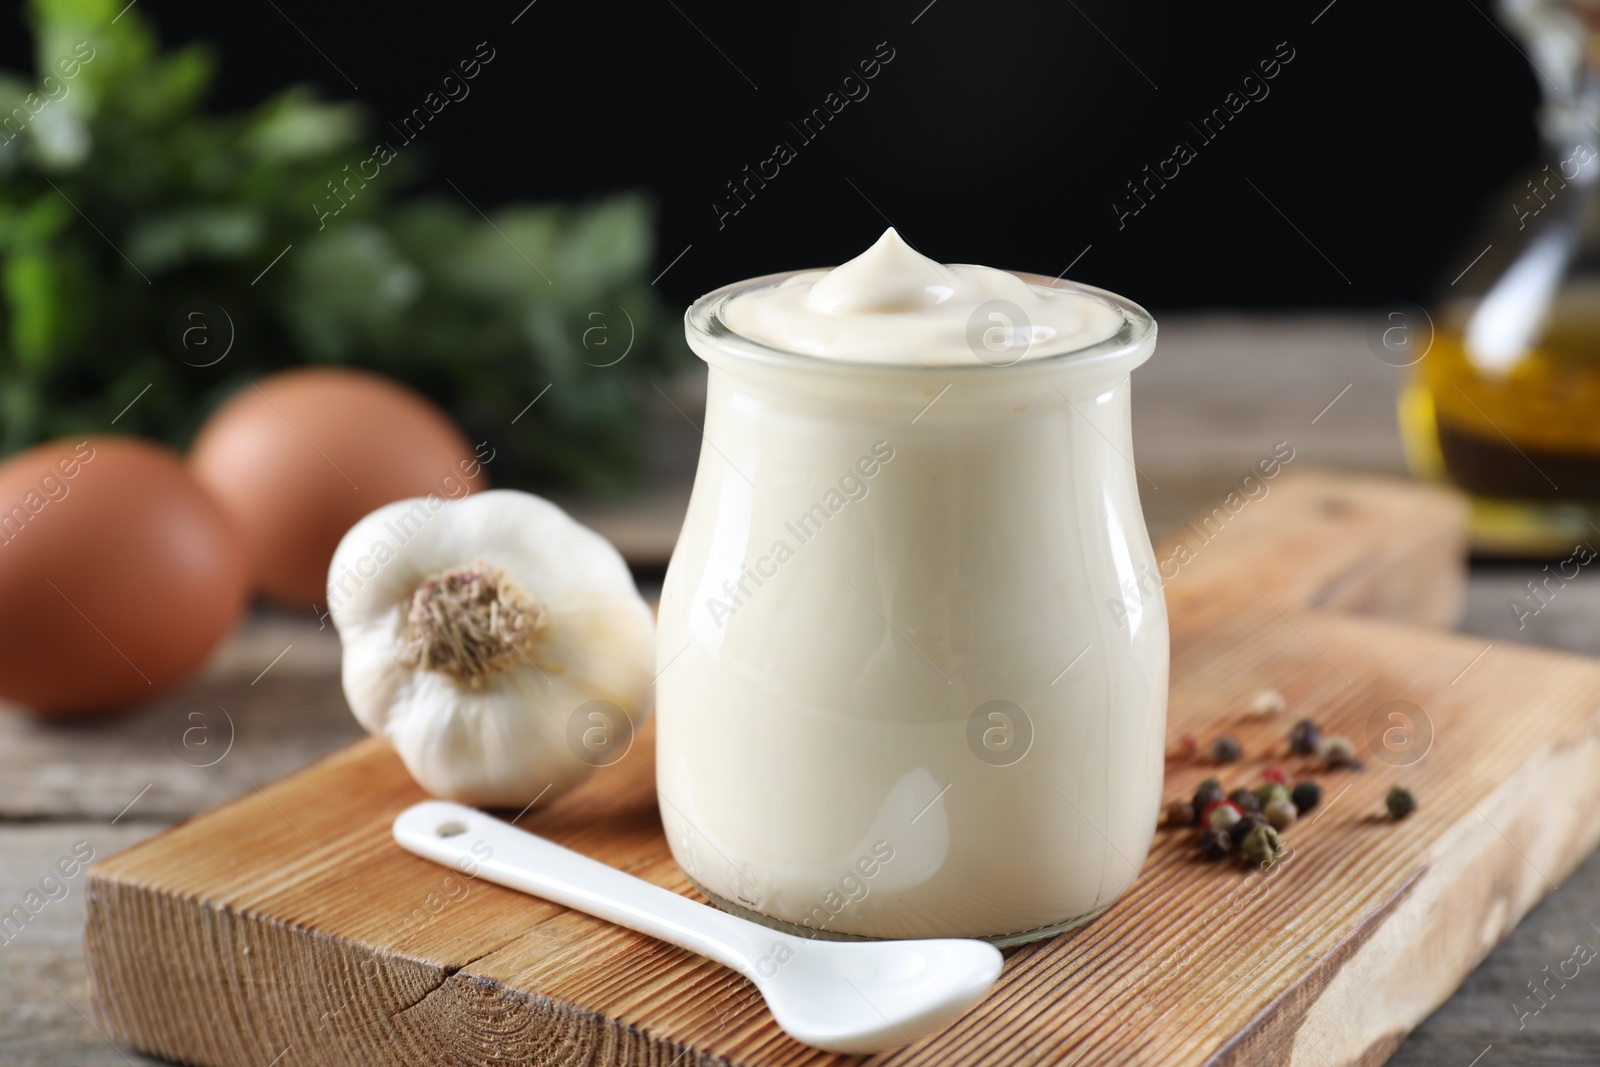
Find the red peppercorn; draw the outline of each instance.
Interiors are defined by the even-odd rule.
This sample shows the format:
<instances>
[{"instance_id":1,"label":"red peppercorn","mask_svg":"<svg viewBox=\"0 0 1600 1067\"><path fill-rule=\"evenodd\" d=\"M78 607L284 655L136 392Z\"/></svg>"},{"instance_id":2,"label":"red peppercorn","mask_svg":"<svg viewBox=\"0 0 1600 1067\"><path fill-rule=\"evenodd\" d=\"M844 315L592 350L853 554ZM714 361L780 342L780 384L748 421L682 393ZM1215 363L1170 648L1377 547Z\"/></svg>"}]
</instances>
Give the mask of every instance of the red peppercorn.
<instances>
[{"instance_id":1,"label":"red peppercorn","mask_svg":"<svg viewBox=\"0 0 1600 1067\"><path fill-rule=\"evenodd\" d=\"M1236 814L1242 815L1238 805L1227 799L1218 799L1207 803L1202 807L1199 824L1203 828L1209 827L1209 818L1212 812L1219 807L1224 806L1232 808Z\"/></svg>"},{"instance_id":2,"label":"red peppercorn","mask_svg":"<svg viewBox=\"0 0 1600 1067\"><path fill-rule=\"evenodd\" d=\"M1262 773L1265 780L1283 785L1287 787L1290 784L1289 777L1285 771L1278 767L1269 767Z\"/></svg>"}]
</instances>

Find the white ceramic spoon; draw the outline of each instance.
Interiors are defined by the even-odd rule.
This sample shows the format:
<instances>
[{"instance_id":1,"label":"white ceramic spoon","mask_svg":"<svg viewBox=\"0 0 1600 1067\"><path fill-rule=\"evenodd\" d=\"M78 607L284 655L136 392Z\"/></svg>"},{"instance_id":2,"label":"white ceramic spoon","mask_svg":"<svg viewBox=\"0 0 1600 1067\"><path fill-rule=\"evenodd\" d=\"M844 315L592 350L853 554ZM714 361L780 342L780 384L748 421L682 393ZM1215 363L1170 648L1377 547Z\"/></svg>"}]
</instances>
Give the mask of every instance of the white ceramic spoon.
<instances>
[{"instance_id":1,"label":"white ceramic spoon","mask_svg":"<svg viewBox=\"0 0 1600 1067\"><path fill-rule=\"evenodd\" d=\"M469 807L441 800L414 804L394 820L393 835L400 846L417 855L656 937L728 966L749 978L758 987L779 1026L798 1041L830 1051L857 1054L900 1048L944 1027L983 997L997 979L1003 960L998 950L984 942L962 939L850 942L811 940L788 935L695 902L578 854Z\"/></svg>"}]
</instances>

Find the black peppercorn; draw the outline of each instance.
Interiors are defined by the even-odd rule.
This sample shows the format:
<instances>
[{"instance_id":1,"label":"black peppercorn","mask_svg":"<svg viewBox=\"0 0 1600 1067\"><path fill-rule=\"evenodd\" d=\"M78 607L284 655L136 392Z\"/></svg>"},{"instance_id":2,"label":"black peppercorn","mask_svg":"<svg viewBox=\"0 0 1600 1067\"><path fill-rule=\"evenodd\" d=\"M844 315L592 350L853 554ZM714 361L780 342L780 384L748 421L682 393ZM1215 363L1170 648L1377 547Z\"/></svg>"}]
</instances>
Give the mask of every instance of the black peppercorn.
<instances>
[{"instance_id":1,"label":"black peppercorn","mask_svg":"<svg viewBox=\"0 0 1600 1067\"><path fill-rule=\"evenodd\" d=\"M1261 803L1257 796L1252 792L1246 789L1237 789L1228 795L1228 799L1236 806L1242 815L1260 814L1262 810Z\"/></svg>"},{"instance_id":2,"label":"black peppercorn","mask_svg":"<svg viewBox=\"0 0 1600 1067\"><path fill-rule=\"evenodd\" d=\"M1397 786L1390 790L1386 797L1386 805L1392 818L1398 820L1403 819L1412 813L1417 807L1417 802L1413 793L1405 787Z\"/></svg>"},{"instance_id":3,"label":"black peppercorn","mask_svg":"<svg viewBox=\"0 0 1600 1067\"><path fill-rule=\"evenodd\" d=\"M1289 744L1291 752L1298 755L1312 755L1318 752L1321 740L1321 732L1319 727L1309 719L1303 719L1294 724L1289 734Z\"/></svg>"},{"instance_id":4,"label":"black peppercorn","mask_svg":"<svg viewBox=\"0 0 1600 1067\"><path fill-rule=\"evenodd\" d=\"M1194 812L1194 821L1199 822L1207 804L1219 800L1225 799L1225 794L1219 781L1214 778L1207 778L1200 783L1193 797L1192 804Z\"/></svg>"},{"instance_id":5,"label":"black peppercorn","mask_svg":"<svg viewBox=\"0 0 1600 1067\"><path fill-rule=\"evenodd\" d=\"M1238 820L1229 830L1232 848L1236 850L1242 847L1244 841L1255 827L1266 824L1264 818L1259 815L1247 815Z\"/></svg>"},{"instance_id":6,"label":"black peppercorn","mask_svg":"<svg viewBox=\"0 0 1600 1067\"><path fill-rule=\"evenodd\" d=\"M1207 860L1220 860L1229 854L1234 847L1228 831L1208 829L1203 834L1201 838L1201 852Z\"/></svg>"},{"instance_id":7,"label":"black peppercorn","mask_svg":"<svg viewBox=\"0 0 1600 1067\"><path fill-rule=\"evenodd\" d=\"M1214 740L1212 746L1212 755L1217 763L1230 763L1238 761L1242 755L1242 748L1238 740L1230 735L1221 735Z\"/></svg>"},{"instance_id":8,"label":"black peppercorn","mask_svg":"<svg viewBox=\"0 0 1600 1067\"><path fill-rule=\"evenodd\" d=\"M1320 803L1322 792L1320 785L1313 781L1307 780L1295 785L1291 794L1291 799L1299 813L1303 814L1313 809Z\"/></svg>"}]
</instances>

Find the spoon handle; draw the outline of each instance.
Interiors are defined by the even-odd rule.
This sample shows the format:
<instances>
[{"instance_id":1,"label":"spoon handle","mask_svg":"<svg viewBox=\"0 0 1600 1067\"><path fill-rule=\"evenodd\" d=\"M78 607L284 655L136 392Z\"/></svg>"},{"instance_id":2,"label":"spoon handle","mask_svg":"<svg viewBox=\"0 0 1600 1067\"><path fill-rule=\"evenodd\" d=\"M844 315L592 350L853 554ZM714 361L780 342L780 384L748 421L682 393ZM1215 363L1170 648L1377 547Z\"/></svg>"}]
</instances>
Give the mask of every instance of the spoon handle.
<instances>
[{"instance_id":1,"label":"spoon handle","mask_svg":"<svg viewBox=\"0 0 1600 1067\"><path fill-rule=\"evenodd\" d=\"M754 963L758 933L764 945L784 936L723 913L591 859L472 808L446 801L427 801L410 806L395 819L392 835L402 848L424 858L507 887L546 899L668 942L731 967L760 984Z\"/></svg>"}]
</instances>

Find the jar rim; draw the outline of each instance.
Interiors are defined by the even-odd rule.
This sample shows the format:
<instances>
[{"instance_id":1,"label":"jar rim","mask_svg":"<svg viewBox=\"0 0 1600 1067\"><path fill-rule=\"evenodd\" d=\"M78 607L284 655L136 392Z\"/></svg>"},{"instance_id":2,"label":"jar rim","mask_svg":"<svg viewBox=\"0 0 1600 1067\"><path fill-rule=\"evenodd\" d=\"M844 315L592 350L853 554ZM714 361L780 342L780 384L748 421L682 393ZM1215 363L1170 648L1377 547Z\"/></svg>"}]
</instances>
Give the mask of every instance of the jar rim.
<instances>
[{"instance_id":1,"label":"jar rim","mask_svg":"<svg viewBox=\"0 0 1600 1067\"><path fill-rule=\"evenodd\" d=\"M733 297L780 284L797 275L816 272L817 267L769 274L735 282L704 294L687 309L684 316L686 334L695 352L705 360L704 346L737 359L779 367L839 373L864 372L902 374L979 375L1053 373L1080 367L1100 367L1132 358L1129 369L1143 362L1153 349L1158 327L1154 318L1144 307L1106 289L1025 272L1008 271L1025 283L1090 298L1120 315L1123 324L1111 336L1077 348L1035 357L1023 357L1005 365L980 360L972 363L936 363L830 358L777 347L739 334L728 325L722 312Z\"/></svg>"}]
</instances>

